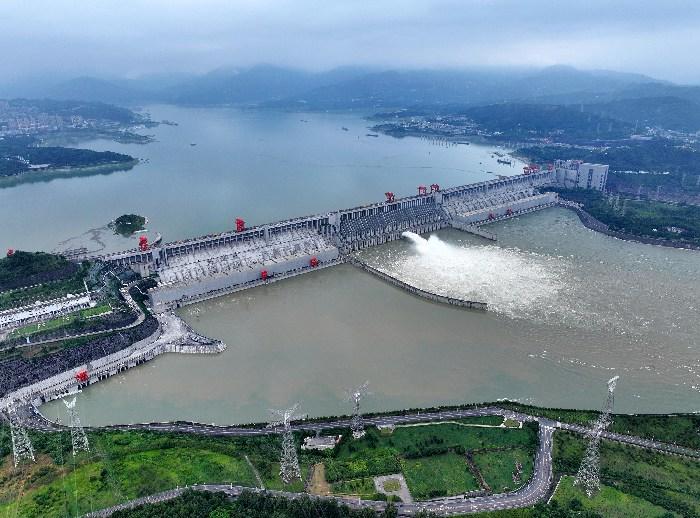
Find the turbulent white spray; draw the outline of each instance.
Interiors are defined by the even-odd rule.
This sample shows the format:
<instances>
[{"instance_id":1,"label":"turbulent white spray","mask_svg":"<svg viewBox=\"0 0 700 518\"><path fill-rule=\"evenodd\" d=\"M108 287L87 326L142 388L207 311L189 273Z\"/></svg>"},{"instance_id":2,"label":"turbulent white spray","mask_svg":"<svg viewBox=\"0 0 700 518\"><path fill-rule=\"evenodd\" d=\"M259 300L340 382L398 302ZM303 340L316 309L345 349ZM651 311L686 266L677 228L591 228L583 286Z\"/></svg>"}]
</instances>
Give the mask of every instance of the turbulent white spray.
<instances>
[{"instance_id":1,"label":"turbulent white spray","mask_svg":"<svg viewBox=\"0 0 700 518\"><path fill-rule=\"evenodd\" d=\"M557 258L490 245L461 247L450 244L433 235L426 239L412 232L406 232L402 235L414 244L417 253L402 257L389 265L390 273L415 286L445 295L463 299L487 302L490 310L516 317L529 317L533 314L541 314L545 308L554 307L561 285L560 276L561 264Z\"/></svg>"}]
</instances>

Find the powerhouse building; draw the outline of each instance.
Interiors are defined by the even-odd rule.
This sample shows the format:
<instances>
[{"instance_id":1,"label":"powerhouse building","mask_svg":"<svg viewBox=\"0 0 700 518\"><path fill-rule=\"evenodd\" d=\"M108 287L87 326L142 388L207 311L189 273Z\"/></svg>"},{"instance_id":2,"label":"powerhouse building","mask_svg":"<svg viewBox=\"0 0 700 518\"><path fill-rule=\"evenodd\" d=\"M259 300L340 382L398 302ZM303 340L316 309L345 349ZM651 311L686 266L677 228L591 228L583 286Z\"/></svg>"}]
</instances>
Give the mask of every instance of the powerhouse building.
<instances>
[{"instance_id":1,"label":"powerhouse building","mask_svg":"<svg viewBox=\"0 0 700 518\"><path fill-rule=\"evenodd\" d=\"M566 188L580 188L604 191L606 187L609 165L587 163L579 160L557 160L554 165L555 173L555 183L559 186Z\"/></svg>"}]
</instances>

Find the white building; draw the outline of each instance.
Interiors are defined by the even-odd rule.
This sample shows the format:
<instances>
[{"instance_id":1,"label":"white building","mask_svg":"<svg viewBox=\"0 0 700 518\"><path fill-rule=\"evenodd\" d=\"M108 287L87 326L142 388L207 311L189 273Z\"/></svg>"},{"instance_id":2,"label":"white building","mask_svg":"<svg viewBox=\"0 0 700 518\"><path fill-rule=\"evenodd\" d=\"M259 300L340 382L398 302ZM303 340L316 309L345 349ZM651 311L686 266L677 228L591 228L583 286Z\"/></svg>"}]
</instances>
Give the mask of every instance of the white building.
<instances>
[{"instance_id":1,"label":"white building","mask_svg":"<svg viewBox=\"0 0 700 518\"><path fill-rule=\"evenodd\" d=\"M95 307L96 303L91 293L75 295L69 294L65 297L46 301L38 301L32 304L16 308L0 311L0 330L16 328L37 322L41 322L69 314L84 309Z\"/></svg>"},{"instance_id":2,"label":"white building","mask_svg":"<svg viewBox=\"0 0 700 518\"><path fill-rule=\"evenodd\" d=\"M578 160L557 160L555 163L555 181L557 185L566 188L577 188L592 189L604 191L606 186L609 166L607 165L586 163Z\"/></svg>"}]
</instances>

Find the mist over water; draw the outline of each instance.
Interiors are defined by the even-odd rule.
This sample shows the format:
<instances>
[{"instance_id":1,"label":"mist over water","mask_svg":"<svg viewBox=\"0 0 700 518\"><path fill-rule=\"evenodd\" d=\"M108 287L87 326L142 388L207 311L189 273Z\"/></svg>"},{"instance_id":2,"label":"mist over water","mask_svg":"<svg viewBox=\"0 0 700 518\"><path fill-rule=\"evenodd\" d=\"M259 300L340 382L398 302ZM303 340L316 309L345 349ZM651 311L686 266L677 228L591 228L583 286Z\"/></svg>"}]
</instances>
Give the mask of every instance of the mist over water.
<instances>
[{"instance_id":1,"label":"mist over water","mask_svg":"<svg viewBox=\"0 0 700 518\"><path fill-rule=\"evenodd\" d=\"M565 263L557 258L535 253L489 245L456 246L443 241L435 234L426 239L412 232L404 232L403 236L413 244L416 254L400 255L383 263L385 271L397 275L404 281L433 292L457 298L488 303L489 310L515 318L541 318L549 312L557 310Z\"/></svg>"}]
</instances>

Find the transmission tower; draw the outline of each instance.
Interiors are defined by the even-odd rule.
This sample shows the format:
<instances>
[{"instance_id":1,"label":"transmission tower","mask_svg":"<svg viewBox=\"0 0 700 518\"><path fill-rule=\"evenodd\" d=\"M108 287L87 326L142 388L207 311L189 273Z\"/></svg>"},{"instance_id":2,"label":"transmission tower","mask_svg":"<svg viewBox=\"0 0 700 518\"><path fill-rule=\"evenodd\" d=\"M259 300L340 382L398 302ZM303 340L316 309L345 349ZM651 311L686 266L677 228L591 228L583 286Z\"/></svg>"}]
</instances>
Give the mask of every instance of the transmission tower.
<instances>
[{"instance_id":1,"label":"transmission tower","mask_svg":"<svg viewBox=\"0 0 700 518\"><path fill-rule=\"evenodd\" d=\"M80 420L78 413L75 407L76 403L76 397L73 397L73 399L69 401L62 399L67 409L70 421L70 428L72 443L72 451L74 456L81 451L89 452L89 444L88 439L82 426Z\"/></svg>"},{"instance_id":2,"label":"transmission tower","mask_svg":"<svg viewBox=\"0 0 700 518\"><path fill-rule=\"evenodd\" d=\"M284 410L277 410L271 409L270 412L278 418L269 423L267 428L276 428L283 425L282 435L283 435L280 465L280 477L285 484L289 484L293 479L301 479L301 473L294 438L291 427L291 421L305 418L305 415L296 415L295 413L299 405L297 402L296 404Z\"/></svg>"},{"instance_id":3,"label":"transmission tower","mask_svg":"<svg viewBox=\"0 0 700 518\"><path fill-rule=\"evenodd\" d=\"M6 409L8 419L10 426L14 465L16 468L20 462L24 460L28 460L35 461L34 450L26 430L22 423L20 418L17 414L17 406L22 403L18 401L9 404Z\"/></svg>"},{"instance_id":4,"label":"transmission tower","mask_svg":"<svg viewBox=\"0 0 700 518\"><path fill-rule=\"evenodd\" d=\"M353 413L351 423L351 428L354 439L359 439L365 435L364 422L360 410L360 404L362 397L368 394L367 388L370 382L366 381L361 385L353 389L347 390L347 400L353 404Z\"/></svg>"},{"instance_id":5,"label":"transmission tower","mask_svg":"<svg viewBox=\"0 0 700 518\"><path fill-rule=\"evenodd\" d=\"M586 438L588 442L585 456L578 471L574 484L582 487L589 498L600 489L600 450L601 435L610 424L612 420L611 415L614 402L614 392L619 376L616 376L607 381L608 389L606 404L601 414L593 424L592 428L586 433Z\"/></svg>"}]
</instances>

